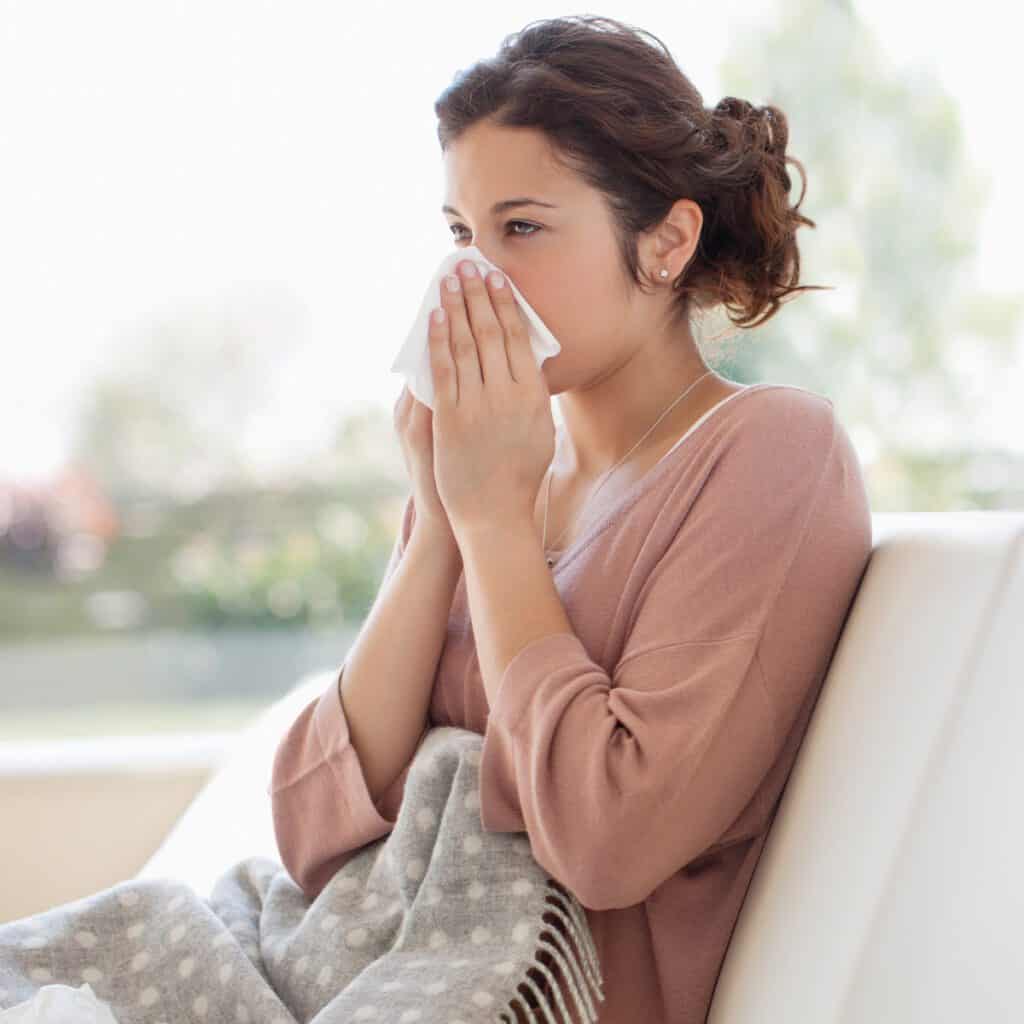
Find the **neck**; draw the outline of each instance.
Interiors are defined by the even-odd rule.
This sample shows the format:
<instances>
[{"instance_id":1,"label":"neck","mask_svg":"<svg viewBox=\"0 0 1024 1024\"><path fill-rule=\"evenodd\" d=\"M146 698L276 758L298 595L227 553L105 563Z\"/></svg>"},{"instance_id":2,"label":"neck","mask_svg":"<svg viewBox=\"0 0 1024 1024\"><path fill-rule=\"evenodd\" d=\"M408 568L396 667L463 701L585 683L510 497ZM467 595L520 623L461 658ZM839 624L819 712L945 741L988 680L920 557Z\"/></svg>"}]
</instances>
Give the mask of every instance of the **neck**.
<instances>
[{"instance_id":1,"label":"neck","mask_svg":"<svg viewBox=\"0 0 1024 1024\"><path fill-rule=\"evenodd\" d=\"M692 385L692 389L674 406L645 440L645 445L663 436L675 436L699 415L702 398L713 392L716 375L711 373L694 345L673 345L656 360L642 349L630 354L627 360L611 369L595 381L557 396L564 427L560 432L556 461L559 474L589 478L596 477L623 458L682 393Z\"/></svg>"}]
</instances>

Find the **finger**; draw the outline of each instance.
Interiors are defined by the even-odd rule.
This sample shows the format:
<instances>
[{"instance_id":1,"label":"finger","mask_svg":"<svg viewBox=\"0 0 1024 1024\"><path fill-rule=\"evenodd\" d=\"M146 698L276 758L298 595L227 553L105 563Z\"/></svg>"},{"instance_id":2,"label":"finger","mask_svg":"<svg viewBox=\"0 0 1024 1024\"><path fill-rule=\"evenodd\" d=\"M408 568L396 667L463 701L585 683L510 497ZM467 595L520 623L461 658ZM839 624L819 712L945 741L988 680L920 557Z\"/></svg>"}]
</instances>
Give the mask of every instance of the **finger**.
<instances>
[{"instance_id":1,"label":"finger","mask_svg":"<svg viewBox=\"0 0 1024 1024\"><path fill-rule=\"evenodd\" d=\"M407 398L408 391L405 385L399 394L393 406L393 418L397 425L407 414L410 404Z\"/></svg>"},{"instance_id":2,"label":"finger","mask_svg":"<svg viewBox=\"0 0 1024 1024\"><path fill-rule=\"evenodd\" d=\"M501 326L506 342L507 361L511 378L518 383L529 383L531 377L535 377L540 373L533 355L526 323L507 279L503 274L499 275L502 282L500 287L495 280L495 272L487 276L487 285L495 315Z\"/></svg>"},{"instance_id":3,"label":"finger","mask_svg":"<svg viewBox=\"0 0 1024 1024\"><path fill-rule=\"evenodd\" d=\"M446 311L441 306L431 312L428 323L428 351L435 397L435 410L442 404L455 405L458 399L458 382L457 372L451 352L449 334L449 320ZM444 319L438 323L437 316L438 309L445 313Z\"/></svg>"},{"instance_id":4,"label":"finger","mask_svg":"<svg viewBox=\"0 0 1024 1024\"><path fill-rule=\"evenodd\" d=\"M465 306L472 336L476 339L477 354L483 381L492 386L509 381L511 377L504 330L493 306L489 287L480 276L480 271L470 259L459 263L455 270L474 268L473 274L460 274L465 297Z\"/></svg>"},{"instance_id":5,"label":"finger","mask_svg":"<svg viewBox=\"0 0 1024 1024\"><path fill-rule=\"evenodd\" d=\"M483 387L483 376L477 352L477 343L473 336L466 311L461 282L456 274L447 275L441 286L442 303L448 320L448 337L457 380L457 402L471 401L479 397ZM459 287L455 290L450 290L447 283L451 280L458 281Z\"/></svg>"}]
</instances>

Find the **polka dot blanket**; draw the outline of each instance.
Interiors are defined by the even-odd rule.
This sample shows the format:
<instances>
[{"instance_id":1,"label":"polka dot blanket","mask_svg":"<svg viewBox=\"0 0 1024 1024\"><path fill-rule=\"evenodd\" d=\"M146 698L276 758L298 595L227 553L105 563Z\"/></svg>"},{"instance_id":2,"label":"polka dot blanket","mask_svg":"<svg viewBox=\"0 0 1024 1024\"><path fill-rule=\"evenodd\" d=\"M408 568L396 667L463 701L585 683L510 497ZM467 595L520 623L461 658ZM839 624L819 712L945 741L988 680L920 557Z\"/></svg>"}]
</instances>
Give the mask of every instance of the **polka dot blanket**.
<instances>
[{"instance_id":1,"label":"polka dot blanket","mask_svg":"<svg viewBox=\"0 0 1024 1024\"><path fill-rule=\"evenodd\" d=\"M260 856L239 861L220 875L206 899L179 879L131 879L78 900L0 926L0 1022L47 985L85 986L108 1007L118 1024L167 1024L241 1022L267 1024L375 1022L393 1024L468 1024L526 1020L596 1022L596 1002L604 999L599 962L584 912L577 899L534 861L526 833L484 832L479 815L479 767L483 736L460 727L437 727L429 731L411 762L394 830L358 851L310 903L279 862Z\"/></svg>"}]
</instances>

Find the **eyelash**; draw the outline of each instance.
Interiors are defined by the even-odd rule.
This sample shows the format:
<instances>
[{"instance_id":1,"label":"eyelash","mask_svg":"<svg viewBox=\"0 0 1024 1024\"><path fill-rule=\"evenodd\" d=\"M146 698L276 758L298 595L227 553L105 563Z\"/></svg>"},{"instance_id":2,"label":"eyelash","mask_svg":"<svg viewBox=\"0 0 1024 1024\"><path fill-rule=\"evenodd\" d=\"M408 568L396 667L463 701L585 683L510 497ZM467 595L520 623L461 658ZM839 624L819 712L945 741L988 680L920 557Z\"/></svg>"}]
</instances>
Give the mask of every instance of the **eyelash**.
<instances>
[{"instance_id":1,"label":"eyelash","mask_svg":"<svg viewBox=\"0 0 1024 1024\"><path fill-rule=\"evenodd\" d=\"M527 232L510 232L515 237L519 237L523 238L530 237L542 229L538 226L530 223L518 220L508 221L507 226L520 225L534 229ZM454 224L450 226L452 234L456 241L462 241L466 239L458 235L454 229L461 228L465 230L463 225L459 224Z\"/></svg>"}]
</instances>

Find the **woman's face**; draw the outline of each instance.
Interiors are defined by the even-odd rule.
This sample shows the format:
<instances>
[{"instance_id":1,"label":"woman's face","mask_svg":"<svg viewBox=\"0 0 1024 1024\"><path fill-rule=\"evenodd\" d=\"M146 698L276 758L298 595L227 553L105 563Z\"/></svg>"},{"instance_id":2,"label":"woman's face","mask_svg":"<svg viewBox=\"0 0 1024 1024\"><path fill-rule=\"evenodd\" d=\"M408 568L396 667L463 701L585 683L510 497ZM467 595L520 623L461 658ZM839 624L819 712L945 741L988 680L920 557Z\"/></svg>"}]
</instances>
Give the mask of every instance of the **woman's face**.
<instances>
[{"instance_id":1,"label":"woman's face","mask_svg":"<svg viewBox=\"0 0 1024 1024\"><path fill-rule=\"evenodd\" d=\"M553 160L546 137L536 129L497 127L488 122L478 122L444 152L445 193L443 214L448 222L456 249L475 244L487 258L506 273L562 345L562 352L541 364L551 394L586 385L618 365L644 337L644 315L632 296L633 285L620 263L619 251L603 196ZM493 211L492 206L506 200L526 198L550 205L524 205Z\"/></svg>"}]
</instances>

